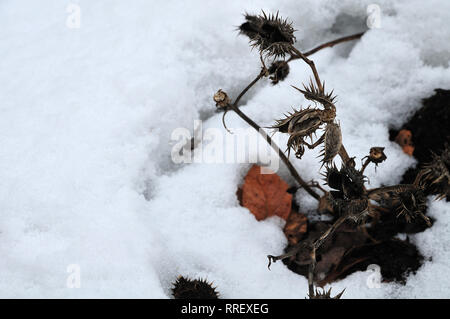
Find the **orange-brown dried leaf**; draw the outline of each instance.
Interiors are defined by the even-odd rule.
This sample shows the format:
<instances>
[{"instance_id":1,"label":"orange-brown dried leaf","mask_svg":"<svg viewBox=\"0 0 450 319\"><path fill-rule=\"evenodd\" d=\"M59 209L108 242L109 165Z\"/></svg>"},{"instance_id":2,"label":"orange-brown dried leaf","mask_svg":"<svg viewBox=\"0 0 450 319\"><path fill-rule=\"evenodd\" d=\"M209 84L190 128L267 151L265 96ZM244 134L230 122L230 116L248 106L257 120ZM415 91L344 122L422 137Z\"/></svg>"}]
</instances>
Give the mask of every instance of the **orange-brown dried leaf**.
<instances>
[{"instance_id":1,"label":"orange-brown dried leaf","mask_svg":"<svg viewBox=\"0 0 450 319\"><path fill-rule=\"evenodd\" d=\"M411 131L404 129L403 129L399 131L399 132L395 139L395 140L402 148L405 153L411 156L412 156L414 151L414 147L412 141L412 135Z\"/></svg>"},{"instance_id":2,"label":"orange-brown dried leaf","mask_svg":"<svg viewBox=\"0 0 450 319\"><path fill-rule=\"evenodd\" d=\"M286 220L288 217L291 210L292 195L287 192L288 184L281 179L277 174L261 174L261 167L257 165L254 165L247 174L244 180L244 184L242 188L242 205L250 210L257 220L262 220L268 217L276 215Z\"/></svg>"},{"instance_id":3,"label":"orange-brown dried leaf","mask_svg":"<svg viewBox=\"0 0 450 319\"><path fill-rule=\"evenodd\" d=\"M284 228L284 232L287 238L290 245L295 245L302 239L304 235L307 231L307 217L303 214L293 211L289 215L286 224Z\"/></svg>"}]
</instances>

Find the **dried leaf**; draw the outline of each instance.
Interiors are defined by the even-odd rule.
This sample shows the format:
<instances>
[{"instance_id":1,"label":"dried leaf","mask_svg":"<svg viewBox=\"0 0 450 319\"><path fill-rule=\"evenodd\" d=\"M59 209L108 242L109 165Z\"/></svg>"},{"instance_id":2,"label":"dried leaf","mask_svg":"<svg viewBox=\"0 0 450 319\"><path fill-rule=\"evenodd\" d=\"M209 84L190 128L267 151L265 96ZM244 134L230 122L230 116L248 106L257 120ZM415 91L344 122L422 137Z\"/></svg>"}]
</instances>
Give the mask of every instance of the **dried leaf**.
<instances>
[{"instance_id":1,"label":"dried leaf","mask_svg":"<svg viewBox=\"0 0 450 319\"><path fill-rule=\"evenodd\" d=\"M262 220L268 217L276 215L286 220L291 212L292 195L287 192L288 184L281 179L277 174L261 174L260 170L261 166L255 165L249 170L244 180L244 184L242 188L242 205L250 210L257 220Z\"/></svg>"},{"instance_id":2,"label":"dried leaf","mask_svg":"<svg viewBox=\"0 0 450 319\"><path fill-rule=\"evenodd\" d=\"M412 141L412 135L411 131L405 129L401 129L403 130L400 130L395 140L402 148L405 153L411 156L412 156L414 151L414 147Z\"/></svg>"},{"instance_id":3,"label":"dried leaf","mask_svg":"<svg viewBox=\"0 0 450 319\"><path fill-rule=\"evenodd\" d=\"M307 217L303 214L293 211L289 215L286 224L284 228L284 232L287 238L290 245L295 245L302 239L304 235L307 231Z\"/></svg>"}]
</instances>

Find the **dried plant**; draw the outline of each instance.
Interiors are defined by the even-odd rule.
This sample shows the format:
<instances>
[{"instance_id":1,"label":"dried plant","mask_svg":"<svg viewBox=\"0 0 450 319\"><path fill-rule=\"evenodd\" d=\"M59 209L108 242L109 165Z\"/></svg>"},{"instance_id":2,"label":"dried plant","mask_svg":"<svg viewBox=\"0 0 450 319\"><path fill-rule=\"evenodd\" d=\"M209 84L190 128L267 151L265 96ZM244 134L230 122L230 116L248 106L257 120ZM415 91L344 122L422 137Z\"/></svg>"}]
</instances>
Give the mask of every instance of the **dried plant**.
<instances>
[{"instance_id":1,"label":"dried plant","mask_svg":"<svg viewBox=\"0 0 450 319\"><path fill-rule=\"evenodd\" d=\"M436 194L438 201L446 197L449 198L450 196L450 147L447 143L444 149L440 155L432 153L432 161L429 163L423 166L418 175L416 181L422 185L429 190L432 194Z\"/></svg>"},{"instance_id":2,"label":"dried plant","mask_svg":"<svg viewBox=\"0 0 450 319\"><path fill-rule=\"evenodd\" d=\"M173 284L172 294L175 299L218 299L219 295L217 291L216 292L216 287L212 287L212 284L204 279L192 279L179 276Z\"/></svg>"},{"instance_id":3,"label":"dried plant","mask_svg":"<svg viewBox=\"0 0 450 319\"><path fill-rule=\"evenodd\" d=\"M263 10L260 16L245 14L245 18L246 22L239 27L240 32L248 37L252 46L259 49L261 53L275 58L280 57L284 58L286 54L288 54L291 46L295 41L294 30L291 23L279 17L278 12L274 15L270 14L268 15Z\"/></svg>"},{"instance_id":4,"label":"dried plant","mask_svg":"<svg viewBox=\"0 0 450 319\"><path fill-rule=\"evenodd\" d=\"M335 296L333 297L331 297L331 292L332 288L328 289L330 290L323 290L325 289L319 290L321 289L315 289L313 294L312 295L308 295L310 299L340 299L343 294L345 290L345 289Z\"/></svg>"},{"instance_id":5,"label":"dried plant","mask_svg":"<svg viewBox=\"0 0 450 319\"><path fill-rule=\"evenodd\" d=\"M319 207L327 207L336 218L335 223L314 242L300 242L283 255L277 256L268 255L269 264L295 255L300 251L306 251L310 254L308 282L310 298L331 298L331 290L317 290L313 281L316 261L316 252L321 246L345 221L350 220L358 224L363 223L368 217L376 215L381 206L385 206L397 212L398 216L410 221L416 218L423 218L429 226L431 221L425 215L425 206L424 188L444 184L448 187L439 186L440 197L448 195L450 152L448 147L440 156L435 155L431 164L425 166L413 184L388 186L372 189L366 188L367 178L363 175L366 168L371 162L376 166L386 160L383 147L372 147L368 155L361 160L365 161L358 170L354 159L349 156L344 146L340 126L336 121L336 101L333 91L325 92L325 83L321 81L314 63L308 56L322 49L343 42L360 38L364 33L356 34L325 43L307 52L303 53L294 47L295 39L293 25L278 14L267 16L264 12L260 15L245 14L245 21L239 28L240 33L248 37L252 46L260 51L261 70L257 76L237 97L232 103L225 92L219 90L214 97L217 107L225 112L232 110L252 127L258 131L278 154L300 186L319 202ZM260 80L268 76L274 85L285 79L289 73L289 62L299 59L303 60L311 69L313 77L307 85L303 84L302 89L293 87L313 104L287 113L270 127L288 135L287 156L256 123L239 109L239 102L246 92ZM316 180L306 184L289 160L289 154L291 149L300 160L306 148L313 149L321 144L323 148L321 154L321 168L326 184L331 190L325 190ZM338 155L342 163L339 170L333 162ZM321 130L321 136L313 143L313 137ZM270 67L266 69L266 61L271 58ZM339 299L343 292L334 297ZM317 189L324 194L319 195Z\"/></svg>"}]
</instances>

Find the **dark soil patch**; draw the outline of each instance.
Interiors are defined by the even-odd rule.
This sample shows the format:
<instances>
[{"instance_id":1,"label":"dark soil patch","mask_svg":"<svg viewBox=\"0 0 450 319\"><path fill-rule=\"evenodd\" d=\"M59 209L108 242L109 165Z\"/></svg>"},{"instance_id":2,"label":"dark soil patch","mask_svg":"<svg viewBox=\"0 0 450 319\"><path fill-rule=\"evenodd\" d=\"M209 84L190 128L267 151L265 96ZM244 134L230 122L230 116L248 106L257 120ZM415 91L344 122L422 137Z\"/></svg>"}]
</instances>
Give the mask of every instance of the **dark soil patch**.
<instances>
[{"instance_id":1,"label":"dark soil patch","mask_svg":"<svg viewBox=\"0 0 450 319\"><path fill-rule=\"evenodd\" d=\"M323 282L324 284L344 277L356 271L365 271L370 265L377 264L380 268L382 277L384 282L396 281L402 283L406 283L406 277L409 273L417 270L421 265L423 258L420 254L415 246L407 241L395 239L391 239L377 243L366 244L359 247L355 247L346 252L340 263L334 268L328 277Z\"/></svg>"},{"instance_id":2,"label":"dark soil patch","mask_svg":"<svg viewBox=\"0 0 450 319\"><path fill-rule=\"evenodd\" d=\"M435 94L428 98L422 100L422 107L404 124L402 128L411 131L412 135L412 140L414 147L413 155L419 162L416 168L411 168L406 171L402 179L402 183L409 183L413 181L421 165L432 161L432 152L440 154L444 147L445 143L450 143L450 90L439 89L435 89ZM399 131L391 129L389 133L391 141L394 141Z\"/></svg>"},{"instance_id":3,"label":"dark soil patch","mask_svg":"<svg viewBox=\"0 0 450 319\"><path fill-rule=\"evenodd\" d=\"M383 216L377 224L366 232L362 227L355 226L352 222L348 222L341 226L322 246L317 253L317 263L315 277L315 281L321 286L343 278L354 272L367 270L369 265L375 264L380 266L382 278L384 282L395 281L404 283L408 274L416 271L422 265L423 257L414 245L407 240L401 240L393 237L399 233L403 232L416 233L427 227L419 223L407 225L400 223L397 228L393 220ZM307 277L309 265L309 251L300 251L297 255L283 261L290 270ZM308 225L308 232L305 240L315 241L333 222L315 222ZM395 214L387 214L385 216L391 215L396 219ZM291 247L286 248L287 252Z\"/></svg>"}]
</instances>

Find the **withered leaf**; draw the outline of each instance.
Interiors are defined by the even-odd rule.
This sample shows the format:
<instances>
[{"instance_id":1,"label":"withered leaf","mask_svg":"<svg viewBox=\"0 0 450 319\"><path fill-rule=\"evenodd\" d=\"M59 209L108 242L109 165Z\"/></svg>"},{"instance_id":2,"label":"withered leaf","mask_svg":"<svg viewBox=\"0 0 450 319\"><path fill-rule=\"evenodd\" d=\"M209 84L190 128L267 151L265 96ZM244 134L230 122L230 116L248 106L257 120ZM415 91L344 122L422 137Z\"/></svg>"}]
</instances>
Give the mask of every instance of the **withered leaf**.
<instances>
[{"instance_id":1,"label":"withered leaf","mask_svg":"<svg viewBox=\"0 0 450 319\"><path fill-rule=\"evenodd\" d=\"M295 245L302 239L304 235L307 231L307 217L303 214L293 211L289 215L286 224L284 228L284 232L287 238L290 245Z\"/></svg>"},{"instance_id":2,"label":"withered leaf","mask_svg":"<svg viewBox=\"0 0 450 319\"><path fill-rule=\"evenodd\" d=\"M276 215L286 220L291 212L292 196L287 190L289 186L276 174L261 174L261 167L255 164L246 175L242 189L242 205L250 210L257 220L262 220L268 217Z\"/></svg>"},{"instance_id":3,"label":"withered leaf","mask_svg":"<svg viewBox=\"0 0 450 319\"><path fill-rule=\"evenodd\" d=\"M411 131L405 129L401 129L395 139L396 143L398 143L402 148L405 153L411 156L412 156L414 151L414 147L412 141L412 135Z\"/></svg>"}]
</instances>

